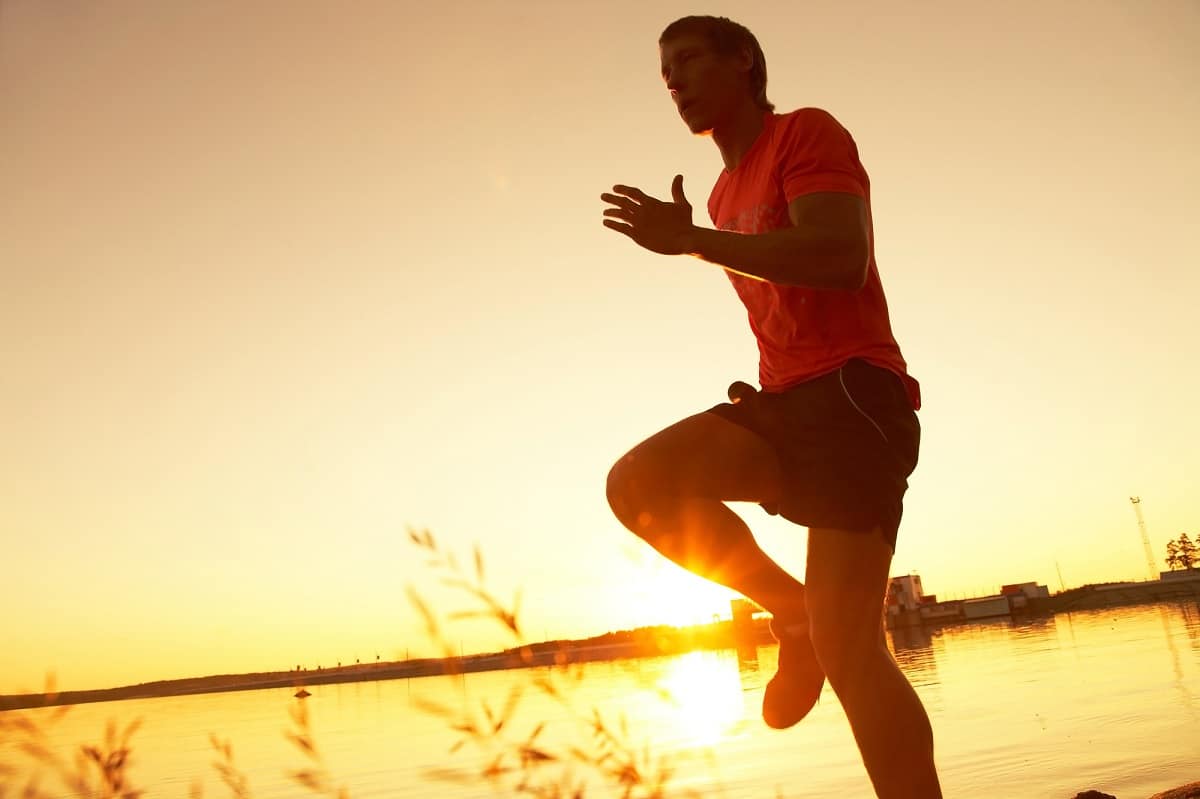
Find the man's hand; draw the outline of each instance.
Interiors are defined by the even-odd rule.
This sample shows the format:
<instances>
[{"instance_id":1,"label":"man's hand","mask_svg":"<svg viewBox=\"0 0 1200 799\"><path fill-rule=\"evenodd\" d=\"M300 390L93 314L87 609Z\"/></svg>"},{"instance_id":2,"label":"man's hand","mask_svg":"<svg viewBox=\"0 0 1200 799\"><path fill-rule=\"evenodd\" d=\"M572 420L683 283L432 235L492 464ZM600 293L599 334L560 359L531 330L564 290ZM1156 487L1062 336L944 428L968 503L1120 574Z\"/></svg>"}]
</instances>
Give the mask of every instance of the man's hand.
<instances>
[{"instance_id":1,"label":"man's hand","mask_svg":"<svg viewBox=\"0 0 1200 799\"><path fill-rule=\"evenodd\" d=\"M613 186L613 193L601 193L601 200L614 206L605 209L603 225L624 234L643 247L657 253L670 255L694 252L692 209L683 192L683 175L676 175L671 186L672 202L661 201L634 187L619 185Z\"/></svg>"}]
</instances>

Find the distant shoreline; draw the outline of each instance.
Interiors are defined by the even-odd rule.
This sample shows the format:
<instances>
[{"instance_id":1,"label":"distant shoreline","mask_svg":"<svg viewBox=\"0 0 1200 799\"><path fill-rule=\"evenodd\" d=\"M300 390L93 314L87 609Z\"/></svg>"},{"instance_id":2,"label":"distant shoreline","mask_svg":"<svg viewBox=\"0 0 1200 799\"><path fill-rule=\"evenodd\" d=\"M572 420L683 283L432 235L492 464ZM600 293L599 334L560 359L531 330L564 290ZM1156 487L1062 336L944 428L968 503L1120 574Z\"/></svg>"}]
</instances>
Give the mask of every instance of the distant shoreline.
<instances>
[{"instance_id":1,"label":"distant shoreline","mask_svg":"<svg viewBox=\"0 0 1200 799\"><path fill-rule=\"evenodd\" d=\"M318 670L266 672L158 681L116 688L0 696L0 712L45 707L273 688L300 688L308 686L459 674L496 670L668 655L698 650L727 649L773 643L765 619L758 618L749 630L736 630L731 620L681 628L665 625L609 633L585 639L542 642L504 651L449 659L432 658L345 666ZM1065 591L1031 605L1025 613L1007 618L1045 617L1071 611L1147 605L1180 600L1200 600L1200 580L1187 580L1167 586L1160 583L1090 585ZM930 629L944 628L950 623L920 625Z\"/></svg>"},{"instance_id":2,"label":"distant shoreline","mask_svg":"<svg viewBox=\"0 0 1200 799\"><path fill-rule=\"evenodd\" d=\"M0 712L32 708L273 688L300 688L317 685L413 678L674 654L703 649L722 649L734 646L735 638L731 620L682 628L665 625L608 633L586 639L552 641L526 645L508 650L447 659L433 658L351 665L317 670L268 672L176 679L105 689L0 696ZM760 625L763 642L772 641L764 619Z\"/></svg>"}]
</instances>

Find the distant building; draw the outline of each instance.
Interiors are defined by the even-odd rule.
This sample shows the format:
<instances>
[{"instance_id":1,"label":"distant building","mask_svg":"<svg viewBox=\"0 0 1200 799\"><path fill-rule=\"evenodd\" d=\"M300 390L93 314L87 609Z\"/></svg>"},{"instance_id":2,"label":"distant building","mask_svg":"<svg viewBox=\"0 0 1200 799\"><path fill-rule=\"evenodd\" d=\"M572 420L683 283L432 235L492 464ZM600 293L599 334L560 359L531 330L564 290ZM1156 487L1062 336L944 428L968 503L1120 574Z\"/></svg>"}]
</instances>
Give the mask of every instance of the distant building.
<instances>
[{"instance_id":1,"label":"distant building","mask_svg":"<svg viewBox=\"0 0 1200 799\"><path fill-rule=\"evenodd\" d=\"M1010 584L1002 586L1000 594L1008 598L1011 610L1019 611L1028 607L1030 600L1048 598L1050 593L1048 587L1034 582L1023 582L1025 583Z\"/></svg>"},{"instance_id":2,"label":"distant building","mask_svg":"<svg viewBox=\"0 0 1200 799\"><path fill-rule=\"evenodd\" d=\"M1200 580L1200 569L1189 568L1187 569L1166 571L1159 574L1159 579L1164 581L1189 580Z\"/></svg>"},{"instance_id":3,"label":"distant building","mask_svg":"<svg viewBox=\"0 0 1200 799\"><path fill-rule=\"evenodd\" d=\"M923 593L920 576L915 574L890 578L887 599L887 606L890 614L894 608L897 611L913 611L918 609L922 603Z\"/></svg>"},{"instance_id":4,"label":"distant building","mask_svg":"<svg viewBox=\"0 0 1200 799\"><path fill-rule=\"evenodd\" d=\"M756 625L754 615L765 611L752 601L742 598L735 598L730 600L730 606L735 647L737 651L739 666L757 662L757 645L759 641L760 625Z\"/></svg>"},{"instance_id":5,"label":"distant building","mask_svg":"<svg viewBox=\"0 0 1200 799\"><path fill-rule=\"evenodd\" d=\"M1036 582L1023 582L1025 583L1010 584L1002 586L999 594L1007 596L1023 596L1027 599L1036 598L1045 598L1049 596L1049 590L1047 586L1037 584Z\"/></svg>"},{"instance_id":6,"label":"distant building","mask_svg":"<svg viewBox=\"0 0 1200 799\"><path fill-rule=\"evenodd\" d=\"M933 623L954 621L963 618L961 599L941 602L931 601L923 603L919 610L920 621ZM931 599L929 596L924 599Z\"/></svg>"},{"instance_id":7,"label":"distant building","mask_svg":"<svg viewBox=\"0 0 1200 799\"><path fill-rule=\"evenodd\" d=\"M1033 600L1050 597L1048 588L1035 582L1025 582L1005 585L997 595L960 600L938 601L936 595L925 595L920 577L914 574L890 578L886 606L886 620L891 627L929 623L934 624L1011 615L1015 611L1025 610Z\"/></svg>"},{"instance_id":8,"label":"distant building","mask_svg":"<svg viewBox=\"0 0 1200 799\"><path fill-rule=\"evenodd\" d=\"M962 614L965 619L977 619L1001 616L1011 615L1012 609L1009 596L1001 595L990 596L963 600L962 605Z\"/></svg>"},{"instance_id":9,"label":"distant building","mask_svg":"<svg viewBox=\"0 0 1200 799\"><path fill-rule=\"evenodd\" d=\"M924 594L920 576L915 574L890 578L885 609L885 621L889 627L917 625L926 620L929 609L938 607L935 596L928 596ZM937 610L938 618L944 618Z\"/></svg>"},{"instance_id":10,"label":"distant building","mask_svg":"<svg viewBox=\"0 0 1200 799\"><path fill-rule=\"evenodd\" d=\"M756 603L749 600L741 598L732 598L730 602L731 617L735 628L744 627L749 628L752 624L754 613L763 611Z\"/></svg>"}]
</instances>

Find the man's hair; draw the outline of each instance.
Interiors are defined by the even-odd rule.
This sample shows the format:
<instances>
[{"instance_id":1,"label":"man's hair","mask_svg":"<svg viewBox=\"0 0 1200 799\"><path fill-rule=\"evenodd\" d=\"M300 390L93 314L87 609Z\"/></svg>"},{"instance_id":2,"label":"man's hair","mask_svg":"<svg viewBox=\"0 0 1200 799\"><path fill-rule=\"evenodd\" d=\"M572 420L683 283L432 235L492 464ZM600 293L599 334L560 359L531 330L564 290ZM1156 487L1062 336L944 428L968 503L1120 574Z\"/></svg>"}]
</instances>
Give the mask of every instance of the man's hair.
<instances>
[{"instance_id":1,"label":"man's hair","mask_svg":"<svg viewBox=\"0 0 1200 799\"><path fill-rule=\"evenodd\" d=\"M755 36L745 27L725 17L698 15L680 18L666 27L659 38L660 45L669 39L688 34L703 35L717 53L723 55L737 55L744 50L751 54L753 61L749 74L749 87L755 103L765 111L774 111L774 105L766 97L767 74L764 54Z\"/></svg>"}]
</instances>

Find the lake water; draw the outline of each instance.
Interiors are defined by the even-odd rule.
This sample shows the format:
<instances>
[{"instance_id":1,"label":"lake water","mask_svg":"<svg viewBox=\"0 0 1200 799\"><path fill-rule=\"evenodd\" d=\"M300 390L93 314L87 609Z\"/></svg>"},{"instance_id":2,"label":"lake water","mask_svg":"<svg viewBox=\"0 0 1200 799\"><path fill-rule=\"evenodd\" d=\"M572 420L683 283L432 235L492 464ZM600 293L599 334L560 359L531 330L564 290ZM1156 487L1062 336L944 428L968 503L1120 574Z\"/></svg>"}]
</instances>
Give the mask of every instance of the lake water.
<instances>
[{"instance_id":1,"label":"lake water","mask_svg":"<svg viewBox=\"0 0 1200 799\"><path fill-rule=\"evenodd\" d=\"M306 702L318 751L336 786L346 786L351 797L447 797L451 799L513 795L475 777L489 759L486 740L472 740L452 754L450 750L464 736L450 728L453 720L429 711L429 703L484 718L483 701L498 715L515 690L520 698L501 734L520 742L544 721L536 742L550 753L567 753L572 744L591 756L601 751L590 726L595 716L641 754L675 763L668 794L725 797L873 797L840 706L828 688L814 713L789 732L769 730L758 717L763 687L775 668L776 648L759 647L755 663L729 651L586 665L569 671L541 669L313 687ZM1069 797L1086 788L1102 789L1122 799L1137 799L1200 777L1200 606L1194 603L1167 604L1082 612L1024 621L1005 620L893 635L896 656L916 687L933 722L939 767L946 797ZM143 720L133 739L133 782L151 797L187 797L199 781L204 798L232 796L214 771L210 732L232 742L235 764L246 774L253 797L312 796L286 775L311 764L283 732L290 728L291 690L279 689L106 703L77 706L51 726L47 708L29 713L47 730L51 745L62 752L103 739L106 722ZM0 746L0 760L30 772L12 744ZM593 778L587 796L618 796L609 784ZM561 701L533 683L547 679L562 693ZM538 774L560 774L552 764ZM592 772L576 766L579 779Z\"/></svg>"}]
</instances>

